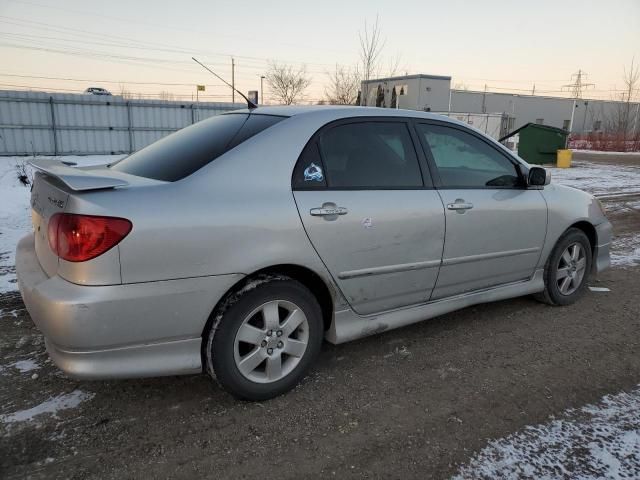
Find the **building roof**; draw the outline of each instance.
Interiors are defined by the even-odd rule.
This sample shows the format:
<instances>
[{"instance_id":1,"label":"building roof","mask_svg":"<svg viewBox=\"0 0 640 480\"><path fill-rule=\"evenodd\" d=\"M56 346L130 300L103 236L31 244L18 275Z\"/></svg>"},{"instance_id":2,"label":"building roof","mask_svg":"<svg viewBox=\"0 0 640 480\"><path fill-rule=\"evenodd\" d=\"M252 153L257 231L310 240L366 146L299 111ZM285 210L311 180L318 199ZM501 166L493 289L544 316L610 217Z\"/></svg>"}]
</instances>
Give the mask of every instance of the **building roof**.
<instances>
[{"instance_id":1,"label":"building roof","mask_svg":"<svg viewBox=\"0 0 640 480\"><path fill-rule=\"evenodd\" d=\"M452 76L445 76L422 74L414 74L410 75L389 77L383 78L371 79L367 81L362 81L362 83L376 83L390 81L399 81L415 79L423 79L446 80L451 80Z\"/></svg>"}]
</instances>

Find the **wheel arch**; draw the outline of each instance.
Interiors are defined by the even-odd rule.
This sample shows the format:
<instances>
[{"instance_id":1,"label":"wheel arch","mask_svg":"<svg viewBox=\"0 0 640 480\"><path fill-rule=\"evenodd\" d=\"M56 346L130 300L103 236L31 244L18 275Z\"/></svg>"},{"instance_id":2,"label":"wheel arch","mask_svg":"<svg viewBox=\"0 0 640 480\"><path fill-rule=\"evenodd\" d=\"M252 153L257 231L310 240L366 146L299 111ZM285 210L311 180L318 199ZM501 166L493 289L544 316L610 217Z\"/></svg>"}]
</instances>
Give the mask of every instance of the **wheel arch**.
<instances>
[{"instance_id":1,"label":"wheel arch","mask_svg":"<svg viewBox=\"0 0 640 480\"><path fill-rule=\"evenodd\" d=\"M568 227L563 234L570 229L575 228L581 230L587 237L589 241L591 249L592 263L592 269L596 263L594 262L598 243L597 234L595 226L588 221L583 220L575 223Z\"/></svg>"},{"instance_id":2,"label":"wheel arch","mask_svg":"<svg viewBox=\"0 0 640 480\"><path fill-rule=\"evenodd\" d=\"M333 320L334 304L334 299L331 288L320 275L309 268L294 264L279 264L260 269L244 277L227 290L214 307L202 331L201 336L205 337L208 331L215 320L218 313L232 295L240 290L250 282L260 277L272 275L275 276L285 276L297 281L306 287L317 299L322 311L323 322L325 332L329 329Z\"/></svg>"}]
</instances>

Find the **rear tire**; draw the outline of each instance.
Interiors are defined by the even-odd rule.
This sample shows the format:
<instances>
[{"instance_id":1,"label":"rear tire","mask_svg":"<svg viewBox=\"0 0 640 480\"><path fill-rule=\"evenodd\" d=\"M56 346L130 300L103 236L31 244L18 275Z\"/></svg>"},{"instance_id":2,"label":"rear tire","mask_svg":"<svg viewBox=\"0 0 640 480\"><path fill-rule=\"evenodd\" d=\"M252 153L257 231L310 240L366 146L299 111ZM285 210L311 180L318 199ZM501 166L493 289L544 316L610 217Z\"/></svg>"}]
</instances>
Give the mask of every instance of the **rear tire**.
<instances>
[{"instance_id":1,"label":"rear tire","mask_svg":"<svg viewBox=\"0 0 640 480\"><path fill-rule=\"evenodd\" d=\"M538 300L553 306L563 306L572 304L581 297L586 289L592 262L592 252L590 243L584 232L576 228L569 228L558 241L551 252L544 269L544 276L545 290L536 296Z\"/></svg>"},{"instance_id":2,"label":"rear tire","mask_svg":"<svg viewBox=\"0 0 640 480\"><path fill-rule=\"evenodd\" d=\"M321 308L312 293L300 283L287 277L277 276L268 276L254 279L228 298L216 314L208 333L205 353L208 372L230 393L238 399L257 401L269 399L282 394L294 388L304 376L320 351L324 332Z\"/></svg>"}]
</instances>

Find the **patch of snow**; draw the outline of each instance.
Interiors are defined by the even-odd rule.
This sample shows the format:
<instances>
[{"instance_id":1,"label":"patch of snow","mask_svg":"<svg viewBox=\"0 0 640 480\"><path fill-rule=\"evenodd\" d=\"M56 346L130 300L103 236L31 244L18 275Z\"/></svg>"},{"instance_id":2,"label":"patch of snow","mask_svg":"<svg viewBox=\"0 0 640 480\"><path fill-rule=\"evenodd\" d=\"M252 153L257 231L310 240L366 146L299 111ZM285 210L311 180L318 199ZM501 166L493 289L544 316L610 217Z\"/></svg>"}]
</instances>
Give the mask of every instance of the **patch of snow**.
<instances>
[{"instance_id":1,"label":"patch of snow","mask_svg":"<svg viewBox=\"0 0 640 480\"><path fill-rule=\"evenodd\" d=\"M470 462L459 469L453 478L457 480L484 478L509 479L532 478L540 479L573 478L584 480L597 479L624 479L639 478L640 471L640 386L632 392L606 396L597 404L565 412L560 418L545 424L527 427L522 431L491 442L472 458Z\"/></svg>"},{"instance_id":2,"label":"patch of snow","mask_svg":"<svg viewBox=\"0 0 640 480\"><path fill-rule=\"evenodd\" d=\"M0 415L0 422L8 424L19 422L31 421L36 417L43 414L51 414L55 416L61 411L78 407L82 402L90 400L95 395L92 393L87 393L79 390L75 390L67 394L63 394L50 398L44 402L32 408L25 410L21 410L11 414Z\"/></svg>"},{"instance_id":3,"label":"patch of snow","mask_svg":"<svg viewBox=\"0 0 640 480\"><path fill-rule=\"evenodd\" d=\"M14 363L11 366L23 373L29 372L40 368L40 366L35 360L31 359L27 359L25 360L21 360Z\"/></svg>"},{"instance_id":4,"label":"patch of snow","mask_svg":"<svg viewBox=\"0 0 640 480\"><path fill-rule=\"evenodd\" d=\"M17 165L23 165L34 157L0 157L0 293L17 290L15 271L15 249L19 239L31 230L31 219L29 203L30 197L30 188L21 184L17 177ZM123 155L95 155L87 156L36 157L40 159L57 159L76 163L80 166L94 165L112 162L122 157ZM27 167L28 174L32 176L32 169Z\"/></svg>"},{"instance_id":5,"label":"patch of snow","mask_svg":"<svg viewBox=\"0 0 640 480\"><path fill-rule=\"evenodd\" d=\"M608 288L604 287L596 287L588 286L589 290L593 292L608 292L612 291Z\"/></svg>"},{"instance_id":6,"label":"patch of snow","mask_svg":"<svg viewBox=\"0 0 640 480\"><path fill-rule=\"evenodd\" d=\"M9 316L16 318L19 316L19 312L21 312L25 310L26 309L10 309L12 310L6 309L0 309L0 317ZM1 289L0 293L3 293Z\"/></svg>"},{"instance_id":7,"label":"patch of snow","mask_svg":"<svg viewBox=\"0 0 640 480\"><path fill-rule=\"evenodd\" d=\"M633 156L640 156L640 151L630 152L625 152L603 151L595 150L579 149L570 149L575 153L581 153L606 156L607 155L622 156L626 155Z\"/></svg>"},{"instance_id":8,"label":"patch of snow","mask_svg":"<svg viewBox=\"0 0 640 480\"><path fill-rule=\"evenodd\" d=\"M621 193L640 192L640 167L616 165L609 165L600 163L584 162L574 162L571 168L546 167L551 173L551 181L558 184L565 185L580 189L595 195L602 195L614 193Z\"/></svg>"},{"instance_id":9,"label":"patch of snow","mask_svg":"<svg viewBox=\"0 0 640 480\"><path fill-rule=\"evenodd\" d=\"M627 235L615 236L612 241L610 257L612 266L619 266L623 267L640 265L640 235L636 233Z\"/></svg>"}]
</instances>

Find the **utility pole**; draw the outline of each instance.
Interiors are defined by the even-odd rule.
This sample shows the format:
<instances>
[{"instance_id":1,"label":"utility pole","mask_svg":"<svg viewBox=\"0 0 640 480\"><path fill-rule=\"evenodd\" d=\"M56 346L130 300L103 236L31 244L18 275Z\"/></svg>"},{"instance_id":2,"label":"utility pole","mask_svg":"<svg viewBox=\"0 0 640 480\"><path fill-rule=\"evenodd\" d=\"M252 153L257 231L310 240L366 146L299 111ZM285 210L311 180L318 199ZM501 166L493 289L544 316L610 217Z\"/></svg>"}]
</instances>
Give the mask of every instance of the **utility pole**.
<instances>
[{"instance_id":1,"label":"utility pole","mask_svg":"<svg viewBox=\"0 0 640 480\"><path fill-rule=\"evenodd\" d=\"M482 99L482 113L486 113L486 100L487 88L487 84L485 84L484 87L484 91Z\"/></svg>"},{"instance_id":2,"label":"utility pole","mask_svg":"<svg viewBox=\"0 0 640 480\"><path fill-rule=\"evenodd\" d=\"M571 98L578 99L582 98L582 90L590 87L594 87L596 85L592 83L586 83L582 80L587 78L587 74L580 69L577 73L572 74L572 79L576 78L573 83L567 84L560 87L563 89L569 89L571 92Z\"/></svg>"},{"instance_id":3,"label":"utility pole","mask_svg":"<svg viewBox=\"0 0 640 480\"><path fill-rule=\"evenodd\" d=\"M232 103L235 103L235 62L233 57L231 57L232 67L232 76L231 74L232 79L231 84L232 82Z\"/></svg>"},{"instance_id":4,"label":"utility pole","mask_svg":"<svg viewBox=\"0 0 640 480\"><path fill-rule=\"evenodd\" d=\"M587 74L580 69L576 74L572 74L572 79L576 78L573 83L568 84L561 87L561 89L570 89L573 100L569 128L569 133L573 132L572 131L575 113L575 109L577 108L577 100L582 98L582 90L590 87L594 87L596 85L592 83L586 83L582 80L587 77Z\"/></svg>"},{"instance_id":5,"label":"utility pole","mask_svg":"<svg viewBox=\"0 0 640 480\"><path fill-rule=\"evenodd\" d=\"M535 84L534 82L531 95L533 95L531 96L535 95Z\"/></svg>"},{"instance_id":6,"label":"utility pole","mask_svg":"<svg viewBox=\"0 0 640 480\"><path fill-rule=\"evenodd\" d=\"M264 101L263 86L263 81L266 77L263 75L261 75L260 78L260 102L263 106L264 105Z\"/></svg>"}]
</instances>

